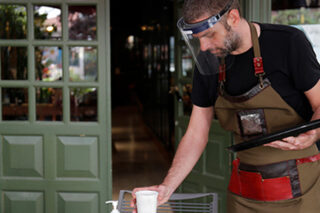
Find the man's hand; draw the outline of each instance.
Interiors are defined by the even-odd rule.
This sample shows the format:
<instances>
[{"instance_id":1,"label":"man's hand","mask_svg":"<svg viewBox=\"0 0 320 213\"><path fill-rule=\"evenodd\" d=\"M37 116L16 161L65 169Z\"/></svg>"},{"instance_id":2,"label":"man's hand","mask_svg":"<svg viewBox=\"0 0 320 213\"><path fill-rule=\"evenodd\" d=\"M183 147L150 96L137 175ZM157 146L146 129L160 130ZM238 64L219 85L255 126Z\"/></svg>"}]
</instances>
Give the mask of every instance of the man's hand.
<instances>
[{"instance_id":1,"label":"man's hand","mask_svg":"<svg viewBox=\"0 0 320 213\"><path fill-rule=\"evenodd\" d=\"M204 150L208 141L208 136L213 116L213 107L198 107L194 105L187 130L185 134L181 140L176 151L172 164L167 174L162 183L163 184L147 187L135 188L132 193L133 199L131 202L131 207L135 207L136 199L135 192L143 190L153 190L158 192L158 205L165 203L176 189L182 183L185 178L190 172L200 157ZM136 208L133 213L137 212Z\"/></svg>"},{"instance_id":2,"label":"man's hand","mask_svg":"<svg viewBox=\"0 0 320 213\"><path fill-rule=\"evenodd\" d=\"M136 188L132 191L132 195L133 199L131 202L130 206L133 207L137 207L136 206L136 198L135 193L138 191L144 190L148 190L157 191L158 192L158 196L157 205L160 205L166 202L170 197L172 193L167 186L163 185L157 185L153 186L145 187ZM137 212L136 208L131 212L133 213L137 213Z\"/></svg>"},{"instance_id":3,"label":"man's hand","mask_svg":"<svg viewBox=\"0 0 320 213\"><path fill-rule=\"evenodd\" d=\"M285 138L280 141L276 141L263 145L266 146L267 146L284 150L301 150L309 147L315 143L318 139L317 132L316 130L311 130L309 131L301 134L296 137L289 137Z\"/></svg>"}]
</instances>

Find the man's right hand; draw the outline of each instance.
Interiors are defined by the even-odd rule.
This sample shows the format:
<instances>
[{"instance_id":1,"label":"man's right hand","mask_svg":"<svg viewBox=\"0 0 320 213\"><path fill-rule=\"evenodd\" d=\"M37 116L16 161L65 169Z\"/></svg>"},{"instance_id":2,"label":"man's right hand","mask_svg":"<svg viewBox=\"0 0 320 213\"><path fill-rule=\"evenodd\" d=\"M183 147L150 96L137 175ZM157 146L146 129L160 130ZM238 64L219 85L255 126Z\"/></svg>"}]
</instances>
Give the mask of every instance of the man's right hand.
<instances>
[{"instance_id":1,"label":"man's right hand","mask_svg":"<svg viewBox=\"0 0 320 213\"><path fill-rule=\"evenodd\" d=\"M132 194L133 199L131 202L130 206L136 208L131 212L133 213L137 213L136 204L136 198L135 193L138 191L144 190L148 190L157 191L158 193L158 197L157 204L158 206L168 201L172 193L170 189L167 186L163 185L153 185L155 186L141 187L133 189Z\"/></svg>"},{"instance_id":2,"label":"man's right hand","mask_svg":"<svg viewBox=\"0 0 320 213\"><path fill-rule=\"evenodd\" d=\"M213 117L213 107L199 107L194 105L187 130L185 134L181 140L176 151L174 159L166 177L163 180L162 184L153 186L145 187L135 188L132 193L133 199L131 202L131 207L135 207L136 199L135 192L143 190L153 190L158 192L158 206L168 201L173 192L174 192L187 176L190 172L200 157L207 144L208 140L208 136ZM133 213L137 212L136 208Z\"/></svg>"}]
</instances>

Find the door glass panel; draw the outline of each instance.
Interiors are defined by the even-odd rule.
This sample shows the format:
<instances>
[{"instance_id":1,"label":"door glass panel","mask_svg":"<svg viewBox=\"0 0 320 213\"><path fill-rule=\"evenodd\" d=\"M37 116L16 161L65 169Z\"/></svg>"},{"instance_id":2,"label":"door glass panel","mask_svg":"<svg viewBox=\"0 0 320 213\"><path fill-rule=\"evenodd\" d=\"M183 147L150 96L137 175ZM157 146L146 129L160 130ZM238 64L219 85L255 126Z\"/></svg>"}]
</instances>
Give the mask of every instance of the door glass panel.
<instances>
[{"instance_id":1,"label":"door glass panel","mask_svg":"<svg viewBox=\"0 0 320 213\"><path fill-rule=\"evenodd\" d=\"M62 119L62 89L60 88L51 88L41 87L36 89L36 112L37 120L44 121L61 121Z\"/></svg>"},{"instance_id":2,"label":"door glass panel","mask_svg":"<svg viewBox=\"0 0 320 213\"><path fill-rule=\"evenodd\" d=\"M70 105L71 109L70 110L71 116L70 120L73 121L97 121L97 88L70 88Z\"/></svg>"},{"instance_id":3,"label":"door glass panel","mask_svg":"<svg viewBox=\"0 0 320 213\"><path fill-rule=\"evenodd\" d=\"M150 78L151 78L152 70L152 47L150 43L144 46L143 54L143 58L145 63L144 64L144 69L147 70L147 77Z\"/></svg>"},{"instance_id":4,"label":"door glass panel","mask_svg":"<svg viewBox=\"0 0 320 213\"><path fill-rule=\"evenodd\" d=\"M54 40L61 39L62 37L62 33L61 14L61 10L60 6L44 6L36 5L38 6L34 6L34 35L36 39L49 39Z\"/></svg>"},{"instance_id":5,"label":"door glass panel","mask_svg":"<svg viewBox=\"0 0 320 213\"><path fill-rule=\"evenodd\" d=\"M153 50L153 70L158 71L160 71L160 63L158 63L158 62L160 58L160 45L154 45Z\"/></svg>"},{"instance_id":6,"label":"door glass panel","mask_svg":"<svg viewBox=\"0 0 320 213\"><path fill-rule=\"evenodd\" d=\"M69 6L68 21L69 35L69 39L74 40L95 40L96 38L97 21L96 20L96 6Z\"/></svg>"},{"instance_id":7,"label":"door glass panel","mask_svg":"<svg viewBox=\"0 0 320 213\"><path fill-rule=\"evenodd\" d=\"M183 96L182 94L183 109L184 115L191 116L192 106L191 95L192 89L192 85L190 84L185 84L183 87Z\"/></svg>"},{"instance_id":8,"label":"door glass panel","mask_svg":"<svg viewBox=\"0 0 320 213\"><path fill-rule=\"evenodd\" d=\"M27 80L27 51L27 47L16 47L9 46L5 47L1 47L1 79L4 80Z\"/></svg>"},{"instance_id":9,"label":"door glass panel","mask_svg":"<svg viewBox=\"0 0 320 213\"><path fill-rule=\"evenodd\" d=\"M175 39L172 35L170 38L170 44L169 48L170 54L169 52L170 62L170 72L174 72L175 70L175 40L173 39Z\"/></svg>"},{"instance_id":10,"label":"door glass panel","mask_svg":"<svg viewBox=\"0 0 320 213\"><path fill-rule=\"evenodd\" d=\"M2 88L2 119L5 120L28 120L28 89L26 88Z\"/></svg>"},{"instance_id":11,"label":"door glass panel","mask_svg":"<svg viewBox=\"0 0 320 213\"><path fill-rule=\"evenodd\" d=\"M87 46L89 47L71 47L69 50L69 71L70 81L96 81L97 79L97 48Z\"/></svg>"},{"instance_id":12,"label":"door glass panel","mask_svg":"<svg viewBox=\"0 0 320 213\"><path fill-rule=\"evenodd\" d=\"M26 7L22 5L21 5L0 4L0 39L26 39L27 31L27 18Z\"/></svg>"},{"instance_id":13,"label":"door glass panel","mask_svg":"<svg viewBox=\"0 0 320 213\"><path fill-rule=\"evenodd\" d=\"M186 45L184 45L181 47L182 51L182 75L183 77L187 77L191 78L192 77L193 65L193 60L192 55L189 49Z\"/></svg>"},{"instance_id":14,"label":"door glass panel","mask_svg":"<svg viewBox=\"0 0 320 213\"><path fill-rule=\"evenodd\" d=\"M36 80L43 81L54 81L61 80L62 78L62 51L61 47L57 47L53 46L49 47L36 47L35 50L35 56Z\"/></svg>"}]
</instances>

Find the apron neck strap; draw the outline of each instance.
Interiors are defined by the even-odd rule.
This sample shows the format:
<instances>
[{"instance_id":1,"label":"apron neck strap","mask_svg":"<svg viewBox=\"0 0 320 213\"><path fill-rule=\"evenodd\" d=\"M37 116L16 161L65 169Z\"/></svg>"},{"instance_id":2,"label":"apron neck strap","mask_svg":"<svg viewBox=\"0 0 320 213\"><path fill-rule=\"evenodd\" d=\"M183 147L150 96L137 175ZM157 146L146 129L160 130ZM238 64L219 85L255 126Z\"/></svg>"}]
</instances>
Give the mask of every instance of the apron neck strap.
<instances>
[{"instance_id":1,"label":"apron neck strap","mask_svg":"<svg viewBox=\"0 0 320 213\"><path fill-rule=\"evenodd\" d=\"M254 57L257 58L261 57L260 47L258 39L258 35L255 27L253 23L249 22L248 21L249 28L250 26L251 39L253 47L254 53Z\"/></svg>"}]
</instances>

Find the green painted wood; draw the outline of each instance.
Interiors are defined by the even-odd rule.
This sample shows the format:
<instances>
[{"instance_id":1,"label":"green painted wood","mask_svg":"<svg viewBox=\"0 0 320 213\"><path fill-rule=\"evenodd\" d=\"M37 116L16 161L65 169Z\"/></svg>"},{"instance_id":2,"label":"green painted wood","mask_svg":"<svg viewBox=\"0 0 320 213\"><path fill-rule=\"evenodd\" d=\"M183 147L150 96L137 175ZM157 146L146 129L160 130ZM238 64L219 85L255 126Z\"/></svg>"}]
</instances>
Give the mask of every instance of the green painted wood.
<instances>
[{"instance_id":1,"label":"green painted wood","mask_svg":"<svg viewBox=\"0 0 320 213\"><path fill-rule=\"evenodd\" d=\"M179 189L184 192L214 192L218 193L219 202L219 213L226 212L226 194L230 176L231 172L231 164L234 156L226 150L226 147L232 144L233 140L232 134L222 129L219 124L218 120L213 120L211 129L209 135L209 140L206 148L204 152L192 171L188 176ZM189 118L187 117L182 117L176 122L177 133L176 137L181 138L185 132Z\"/></svg>"},{"instance_id":2,"label":"green painted wood","mask_svg":"<svg viewBox=\"0 0 320 213\"><path fill-rule=\"evenodd\" d=\"M181 191L190 192L217 192L219 195L219 213L226 212L226 196L227 188L231 171L231 166L234 155L227 152L225 148L233 143L233 138L232 134L222 129L217 121L213 119L212 126L210 131L208 144L203 154L189 176L185 180L180 188ZM271 18L271 0L264 0L260 1L252 0L240 0L242 16L251 21L270 22ZM187 78L182 75L182 48L184 44L177 29L176 34L176 45L175 49L176 61L176 66L175 81L181 93L184 84L192 82L192 78ZM175 104L175 128L175 140L177 144L182 137L187 127L189 121L189 117L183 113L183 103L176 101ZM176 21L181 15L181 11L182 1L176 0L175 3L175 11Z\"/></svg>"},{"instance_id":3,"label":"green painted wood","mask_svg":"<svg viewBox=\"0 0 320 213\"><path fill-rule=\"evenodd\" d=\"M111 117L110 74L110 39L109 0L1 0L0 4L15 4L24 5L27 10L27 39L13 40L0 39L0 47L7 46L22 46L27 48L28 54L28 80L0 80L0 88L6 88L11 87L28 89L28 118L24 121L5 121L0 115L0 213L103 213L109 210L104 202L112 198L111 149ZM70 82L68 73L69 51L70 46L92 46L97 48L98 64L98 80L94 82ZM97 40L89 41L72 41L68 39L68 14L67 10L69 5L95 5L97 10ZM60 5L62 12L62 30L63 34L61 40L35 40L33 30L33 7L35 5ZM63 80L54 82L35 81L35 53L33 48L37 46L58 46L62 48L62 54ZM98 120L87 122L75 122L70 119L70 92L71 88L97 88L97 108ZM63 116L62 121L40 121L36 119L36 87L50 87L62 89ZM1 103L0 108L0 114L3 108Z\"/></svg>"},{"instance_id":4,"label":"green painted wood","mask_svg":"<svg viewBox=\"0 0 320 213\"><path fill-rule=\"evenodd\" d=\"M255 21L265 23L270 23L271 21L271 11L272 1L270 0L258 0L260 1L254 0L240 0L241 7L242 11L242 16L248 20L249 21Z\"/></svg>"}]
</instances>

